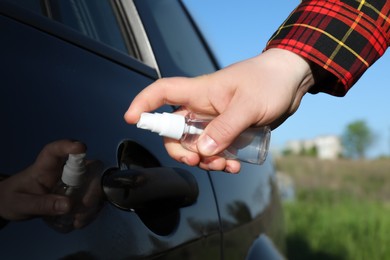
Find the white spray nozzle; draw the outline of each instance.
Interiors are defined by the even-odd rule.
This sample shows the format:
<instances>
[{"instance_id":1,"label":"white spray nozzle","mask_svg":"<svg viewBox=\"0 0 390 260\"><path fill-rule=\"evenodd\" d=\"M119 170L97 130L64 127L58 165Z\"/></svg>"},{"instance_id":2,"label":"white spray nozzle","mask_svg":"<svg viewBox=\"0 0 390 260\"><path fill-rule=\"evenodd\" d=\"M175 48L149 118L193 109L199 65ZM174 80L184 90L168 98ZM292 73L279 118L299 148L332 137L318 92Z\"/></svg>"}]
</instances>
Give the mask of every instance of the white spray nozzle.
<instances>
[{"instance_id":1,"label":"white spray nozzle","mask_svg":"<svg viewBox=\"0 0 390 260\"><path fill-rule=\"evenodd\" d=\"M182 137L185 127L185 117L181 115L167 113L142 113L140 119L137 124L138 128L149 130L153 132L158 133L159 135L178 140Z\"/></svg>"},{"instance_id":2,"label":"white spray nozzle","mask_svg":"<svg viewBox=\"0 0 390 260\"><path fill-rule=\"evenodd\" d=\"M84 153L80 153L82 154L69 154L68 160L67 161L64 167L62 175L62 182L70 186L77 186L82 184L84 180L84 173L86 172L85 159L86 154Z\"/></svg>"}]
</instances>

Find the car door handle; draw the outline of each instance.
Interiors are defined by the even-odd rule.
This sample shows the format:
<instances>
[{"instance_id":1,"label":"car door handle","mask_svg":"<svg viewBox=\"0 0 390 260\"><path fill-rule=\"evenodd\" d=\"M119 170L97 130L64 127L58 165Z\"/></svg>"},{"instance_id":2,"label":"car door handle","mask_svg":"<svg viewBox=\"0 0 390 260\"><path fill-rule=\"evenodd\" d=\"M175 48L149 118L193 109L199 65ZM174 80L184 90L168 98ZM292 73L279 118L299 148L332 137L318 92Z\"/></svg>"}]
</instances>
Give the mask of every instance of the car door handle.
<instances>
[{"instance_id":1,"label":"car door handle","mask_svg":"<svg viewBox=\"0 0 390 260\"><path fill-rule=\"evenodd\" d=\"M196 179L187 171L180 168L157 167L153 168L139 168L122 170L118 168L112 168L107 170L104 174L102 180L103 190L108 201L120 209L135 211L140 210L155 210L160 207L178 208L188 206L196 202L199 191Z\"/></svg>"}]
</instances>

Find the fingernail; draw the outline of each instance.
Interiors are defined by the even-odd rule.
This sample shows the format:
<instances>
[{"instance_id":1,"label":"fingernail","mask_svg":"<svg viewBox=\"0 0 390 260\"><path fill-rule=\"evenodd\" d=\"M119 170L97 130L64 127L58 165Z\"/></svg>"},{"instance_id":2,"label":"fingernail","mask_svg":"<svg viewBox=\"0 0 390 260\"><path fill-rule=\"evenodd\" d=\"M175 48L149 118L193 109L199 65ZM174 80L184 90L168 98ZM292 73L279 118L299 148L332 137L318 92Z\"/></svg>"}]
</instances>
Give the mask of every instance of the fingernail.
<instances>
[{"instance_id":1,"label":"fingernail","mask_svg":"<svg viewBox=\"0 0 390 260\"><path fill-rule=\"evenodd\" d=\"M201 154L206 156L210 156L215 154L216 149L218 148L217 144L212 138L207 135L205 135L198 140L198 148Z\"/></svg>"},{"instance_id":2,"label":"fingernail","mask_svg":"<svg viewBox=\"0 0 390 260\"><path fill-rule=\"evenodd\" d=\"M231 168L227 166L224 171L227 173L232 173L232 169Z\"/></svg>"},{"instance_id":3,"label":"fingernail","mask_svg":"<svg viewBox=\"0 0 390 260\"><path fill-rule=\"evenodd\" d=\"M55 202L54 207L55 211L57 211L59 213L64 213L68 212L69 208L69 204L67 200L65 199L57 199Z\"/></svg>"}]
</instances>

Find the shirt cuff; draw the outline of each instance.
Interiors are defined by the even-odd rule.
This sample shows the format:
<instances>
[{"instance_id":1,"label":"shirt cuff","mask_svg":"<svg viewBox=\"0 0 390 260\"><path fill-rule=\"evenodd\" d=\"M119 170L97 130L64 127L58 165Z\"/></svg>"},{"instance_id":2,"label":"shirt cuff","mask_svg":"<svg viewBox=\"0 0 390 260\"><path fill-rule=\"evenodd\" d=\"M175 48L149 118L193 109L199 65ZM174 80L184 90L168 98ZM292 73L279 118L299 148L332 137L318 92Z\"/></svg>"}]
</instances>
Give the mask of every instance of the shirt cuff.
<instances>
[{"instance_id":1,"label":"shirt cuff","mask_svg":"<svg viewBox=\"0 0 390 260\"><path fill-rule=\"evenodd\" d=\"M373 63L383 55L388 45L389 22L385 20L389 14L375 11L387 10L384 3L375 5L366 0L363 5L357 1L332 1L303 1L291 14L273 35L266 46L266 50L272 48L279 48L291 51L301 56L326 71L328 78L323 81L318 80L309 92L314 93L323 92L338 96L344 96L354 84Z\"/></svg>"}]
</instances>

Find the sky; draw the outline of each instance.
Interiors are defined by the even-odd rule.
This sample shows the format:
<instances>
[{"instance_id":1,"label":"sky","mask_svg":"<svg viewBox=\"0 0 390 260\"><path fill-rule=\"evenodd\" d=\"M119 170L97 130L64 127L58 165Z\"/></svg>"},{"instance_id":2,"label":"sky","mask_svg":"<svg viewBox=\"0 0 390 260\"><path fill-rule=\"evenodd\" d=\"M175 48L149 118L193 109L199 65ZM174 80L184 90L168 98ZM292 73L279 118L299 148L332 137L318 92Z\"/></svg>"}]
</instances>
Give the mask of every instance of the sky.
<instances>
[{"instance_id":1,"label":"sky","mask_svg":"<svg viewBox=\"0 0 390 260\"><path fill-rule=\"evenodd\" d=\"M364 120L376 137L374 144L367 149L367 156L371 158L390 154L390 116L386 114L390 112L390 83L388 79L390 72L390 53L388 52L371 67L367 71L347 94L344 98L335 97L322 93L314 95L310 94L305 95L297 112L284 123L272 132L271 149L276 150L282 150L287 141L311 139L323 135L341 135L345 129L347 125L358 120ZM270 37L291 12L301 1L295 0L275 0L271 1L249 0L183 0L188 9L195 19L222 68L235 62L249 58L261 53Z\"/></svg>"}]
</instances>

